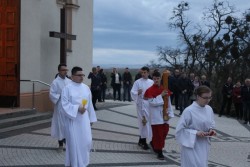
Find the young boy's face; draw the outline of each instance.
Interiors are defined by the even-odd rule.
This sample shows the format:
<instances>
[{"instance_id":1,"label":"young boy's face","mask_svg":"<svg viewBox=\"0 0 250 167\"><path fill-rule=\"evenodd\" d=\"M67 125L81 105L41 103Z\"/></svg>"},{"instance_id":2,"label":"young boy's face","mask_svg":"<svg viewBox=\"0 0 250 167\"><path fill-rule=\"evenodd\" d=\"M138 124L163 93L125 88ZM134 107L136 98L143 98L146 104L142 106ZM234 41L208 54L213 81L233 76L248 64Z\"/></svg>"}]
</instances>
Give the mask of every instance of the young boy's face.
<instances>
[{"instance_id":1,"label":"young boy's face","mask_svg":"<svg viewBox=\"0 0 250 167\"><path fill-rule=\"evenodd\" d=\"M155 85L160 85L161 81L161 77L159 77L153 76L153 80Z\"/></svg>"},{"instance_id":2,"label":"young boy's face","mask_svg":"<svg viewBox=\"0 0 250 167\"><path fill-rule=\"evenodd\" d=\"M147 79L149 74L147 70L142 70L141 72L142 78Z\"/></svg>"}]
</instances>

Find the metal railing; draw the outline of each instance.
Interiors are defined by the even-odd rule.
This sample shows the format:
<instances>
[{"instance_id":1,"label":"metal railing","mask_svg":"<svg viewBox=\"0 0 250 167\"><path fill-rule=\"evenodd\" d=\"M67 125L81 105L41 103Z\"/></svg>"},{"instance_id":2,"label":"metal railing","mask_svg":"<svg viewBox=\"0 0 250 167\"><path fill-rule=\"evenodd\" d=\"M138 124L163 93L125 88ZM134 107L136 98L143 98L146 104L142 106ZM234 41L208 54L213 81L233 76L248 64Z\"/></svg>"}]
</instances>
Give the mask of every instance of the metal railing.
<instances>
[{"instance_id":1,"label":"metal railing","mask_svg":"<svg viewBox=\"0 0 250 167\"><path fill-rule=\"evenodd\" d=\"M50 87L50 84L44 82L39 80L19 80L22 82L32 82L32 109L36 109L35 108L34 104L35 106L35 84L36 82L47 86Z\"/></svg>"}]
</instances>

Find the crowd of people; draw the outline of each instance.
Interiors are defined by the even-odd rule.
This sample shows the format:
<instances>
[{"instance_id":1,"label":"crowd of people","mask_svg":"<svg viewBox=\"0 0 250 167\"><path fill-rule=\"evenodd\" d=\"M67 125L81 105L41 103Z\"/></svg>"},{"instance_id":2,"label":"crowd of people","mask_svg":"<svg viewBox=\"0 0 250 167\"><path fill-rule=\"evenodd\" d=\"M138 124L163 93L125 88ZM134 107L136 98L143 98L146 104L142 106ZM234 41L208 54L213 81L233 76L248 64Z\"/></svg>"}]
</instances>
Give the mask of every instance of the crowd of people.
<instances>
[{"instance_id":1,"label":"crowd of people","mask_svg":"<svg viewBox=\"0 0 250 167\"><path fill-rule=\"evenodd\" d=\"M222 86L221 91L222 98L221 107L218 113L220 118L223 114L229 117L234 117L239 120L244 120L243 124L247 124L250 120L250 79L247 77L245 80L243 85L238 79L234 85L232 78L228 76L226 83ZM173 74L169 78L169 87L172 92L171 98L171 102L173 102L176 110L180 110L179 116L181 115L184 109L195 100L194 92L197 87L204 85L210 88L210 83L207 79L205 75L203 75L199 78L200 77L194 74L195 73L190 73L188 78L185 72L180 73L179 69L175 69ZM235 107L233 109L232 103Z\"/></svg>"},{"instance_id":2,"label":"crowd of people","mask_svg":"<svg viewBox=\"0 0 250 167\"><path fill-rule=\"evenodd\" d=\"M183 103L181 115L176 128L176 139L181 147L181 167L188 167L193 166L195 167L208 166L208 157L211 137L216 135L215 127L214 114L213 110L208 104L212 98L212 91L207 85L198 85L195 89L191 86L192 82L187 79L186 74L182 74L180 79L174 80L173 76L168 76L168 84L171 89L170 83L177 86L179 98ZM149 149L148 142L151 146L152 150L156 153L159 160L164 160L163 149L165 145L165 141L169 131L169 119L173 118L174 114L171 103L171 90L167 88L164 88L164 83L161 81L165 79L158 70L154 70L150 80L149 76L149 67L141 67L141 77L134 82L131 92L131 96L136 105L138 125L139 125L139 138L138 145L145 150ZM187 107L184 106L185 100L188 99L191 88L195 91L190 93L196 97L191 104ZM164 113L167 114L167 120L164 116ZM180 73L176 69L175 74ZM163 106L167 103L167 109Z\"/></svg>"},{"instance_id":3,"label":"crowd of people","mask_svg":"<svg viewBox=\"0 0 250 167\"><path fill-rule=\"evenodd\" d=\"M132 76L129 70L129 68L125 68L123 75L119 73L116 68L113 68L111 73L110 76L110 85L113 90L113 100L116 101L116 100L121 101L127 101L131 102L131 98L130 91L132 87ZM97 100L99 101L97 102L105 102L106 96L106 91L108 87L107 82L108 78L104 72L99 66L92 68L92 72L89 73L88 78L89 79L91 79L91 90L93 97L93 102L95 110L98 110L95 104L96 104ZM123 88L123 91L120 90Z\"/></svg>"},{"instance_id":4,"label":"crowd of people","mask_svg":"<svg viewBox=\"0 0 250 167\"><path fill-rule=\"evenodd\" d=\"M208 105L212 97L212 91L210 88L210 83L204 74L200 77L192 73L188 74L176 69L168 76L167 81L168 89L164 88L162 80L164 80L158 68L151 73L149 67L142 67L138 72L133 80L129 68L125 68L124 73L120 74L114 67L110 76L110 84L113 90L113 100L126 101L133 101L136 105L137 116L139 132L139 139L138 144L142 149L146 150L150 148L156 153L158 159L164 160L163 151L165 140L169 130L169 119L174 117L172 102L179 113L180 117L176 129L176 140L181 146L181 162L182 166L207 166L208 156L210 144L210 137L216 135L213 109ZM92 123L97 121L95 111L98 110L96 106L96 102L105 102L106 97L107 81L108 79L101 66L93 67L87 78L92 80L90 87L83 83L84 76L82 68L78 67L73 67L71 71L71 79L67 77L67 64L59 64L58 69L58 73L51 85L50 92L50 98L54 105L54 110L51 127L51 136L58 140L59 147L59 151L63 150L63 144L66 144L66 153L65 166L73 166L71 167L86 166L89 162L89 155L92 140L91 129ZM250 119L250 79L246 79L243 86L239 80L234 85L231 77L228 77L227 82L223 85L222 90L223 101L219 112L219 116L231 114L231 105L234 104L236 119L244 119L246 125ZM123 93L121 96L121 88L123 88ZM166 114L168 119L164 118ZM226 112L223 111L226 107Z\"/></svg>"}]
</instances>

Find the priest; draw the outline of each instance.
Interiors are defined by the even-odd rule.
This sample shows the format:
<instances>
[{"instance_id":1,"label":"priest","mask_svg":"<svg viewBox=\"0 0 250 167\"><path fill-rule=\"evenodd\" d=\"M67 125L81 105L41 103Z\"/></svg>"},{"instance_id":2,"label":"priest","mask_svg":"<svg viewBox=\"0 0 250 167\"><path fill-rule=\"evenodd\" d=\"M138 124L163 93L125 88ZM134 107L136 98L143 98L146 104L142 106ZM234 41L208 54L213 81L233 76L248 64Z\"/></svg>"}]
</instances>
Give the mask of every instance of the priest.
<instances>
[{"instance_id":1,"label":"priest","mask_svg":"<svg viewBox=\"0 0 250 167\"><path fill-rule=\"evenodd\" d=\"M145 91L151 86L153 85L153 81L152 80L148 78L149 74L149 68L147 67L142 67L141 69L141 73L142 77L134 82L133 86L131 90L131 97L136 104L137 114L138 123L139 127L139 136L140 134L138 145L143 148L142 149L146 150L149 149L147 142L147 138L151 140L152 136L151 126L150 125L148 121L149 119L149 114L146 109L147 106L144 103L143 99Z\"/></svg>"},{"instance_id":2,"label":"priest","mask_svg":"<svg viewBox=\"0 0 250 167\"><path fill-rule=\"evenodd\" d=\"M66 140L67 142L66 147L66 151L65 166L69 167L86 167L89 163L89 156L92 144L91 124L97 120L94 108L92 102L91 92L88 86L82 83L85 75L83 73L82 68L78 67L73 67L71 73L72 82L65 87L62 92L62 106L64 111L65 117L65 126Z\"/></svg>"}]
</instances>

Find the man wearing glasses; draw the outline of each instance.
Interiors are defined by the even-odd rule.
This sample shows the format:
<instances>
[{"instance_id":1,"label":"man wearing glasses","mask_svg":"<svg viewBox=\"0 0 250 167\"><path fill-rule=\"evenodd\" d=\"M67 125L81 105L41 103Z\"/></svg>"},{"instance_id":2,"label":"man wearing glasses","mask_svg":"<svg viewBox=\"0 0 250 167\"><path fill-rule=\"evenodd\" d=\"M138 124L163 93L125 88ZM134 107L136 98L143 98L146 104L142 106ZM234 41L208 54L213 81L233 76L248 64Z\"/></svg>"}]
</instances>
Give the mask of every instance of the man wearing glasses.
<instances>
[{"instance_id":1,"label":"man wearing glasses","mask_svg":"<svg viewBox=\"0 0 250 167\"><path fill-rule=\"evenodd\" d=\"M61 104L61 94L62 90L67 84L71 82L71 80L66 77L68 69L66 64L59 64L58 67L58 73L56 77L53 81L50 88L50 92L49 95L50 99L54 105L54 109L51 126L51 135L52 137L57 139L59 144L58 152L59 150L59 152L63 151L63 143L65 143L64 123L65 122Z\"/></svg>"},{"instance_id":2,"label":"man wearing glasses","mask_svg":"<svg viewBox=\"0 0 250 167\"><path fill-rule=\"evenodd\" d=\"M92 97L90 89L86 84L82 83L84 79L83 69L79 67L72 67L71 74L72 82L65 87L62 92L62 106L64 111L65 117L65 134L67 143L66 148L66 155L65 166L67 167L71 166L72 167L86 167L89 163L89 156L92 144L91 124L97 120L94 108L92 102Z\"/></svg>"}]
</instances>

